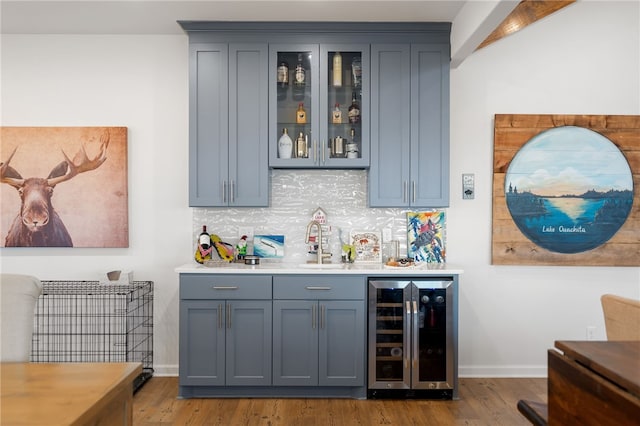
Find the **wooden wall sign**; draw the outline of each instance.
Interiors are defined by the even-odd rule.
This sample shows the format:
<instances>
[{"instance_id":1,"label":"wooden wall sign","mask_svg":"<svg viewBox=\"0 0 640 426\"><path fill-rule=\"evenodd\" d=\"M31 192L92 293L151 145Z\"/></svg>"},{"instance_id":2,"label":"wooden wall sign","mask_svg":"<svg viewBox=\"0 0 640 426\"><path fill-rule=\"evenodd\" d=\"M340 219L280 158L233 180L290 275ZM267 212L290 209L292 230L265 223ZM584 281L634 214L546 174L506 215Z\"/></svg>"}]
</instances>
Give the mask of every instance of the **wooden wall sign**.
<instances>
[{"instance_id":1,"label":"wooden wall sign","mask_svg":"<svg viewBox=\"0 0 640 426\"><path fill-rule=\"evenodd\" d=\"M584 115L504 115L495 115L494 133L492 251L492 265L545 265L640 266L640 205L638 194L640 190L640 116Z\"/></svg>"}]
</instances>

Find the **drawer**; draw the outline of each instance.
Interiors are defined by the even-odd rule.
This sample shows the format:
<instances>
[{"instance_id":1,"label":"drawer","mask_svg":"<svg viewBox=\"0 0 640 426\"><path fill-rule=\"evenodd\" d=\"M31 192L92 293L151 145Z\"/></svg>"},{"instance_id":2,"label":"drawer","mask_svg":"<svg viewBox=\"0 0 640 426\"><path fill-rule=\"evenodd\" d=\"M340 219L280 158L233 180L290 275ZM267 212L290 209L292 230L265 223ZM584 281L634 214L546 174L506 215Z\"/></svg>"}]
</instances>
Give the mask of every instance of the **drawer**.
<instances>
[{"instance_id":1,"label":"drawer","mask_svg":"<svg viewBox=\"0 0 640 426\"><path fill-rule=\"evenodd\" d=\"M180 299L271 299L272 295L272 275L243 275L221 274L180 274Z\"/></svg>"},{"instance_id":2,"label":"drawer","mask_svg":"<svg viewBox=\"0 0 640 426\"><path fill-rule=\"evenodd\" d=\"M365 277L361 276L329 275L283 275L274 277L273 288L273 299L328 299L361 300L365 300Z\"/></svg>"}]
</instances>

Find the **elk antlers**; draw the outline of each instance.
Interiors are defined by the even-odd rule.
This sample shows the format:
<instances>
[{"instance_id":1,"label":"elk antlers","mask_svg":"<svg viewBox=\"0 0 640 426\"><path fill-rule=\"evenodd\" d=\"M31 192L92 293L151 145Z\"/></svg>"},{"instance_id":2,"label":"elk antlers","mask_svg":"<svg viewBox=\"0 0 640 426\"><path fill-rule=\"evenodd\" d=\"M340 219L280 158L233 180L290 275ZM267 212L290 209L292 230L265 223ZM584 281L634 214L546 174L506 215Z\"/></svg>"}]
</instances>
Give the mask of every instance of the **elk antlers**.
<instances>
[{"instance_id":1,"label":"elk antlers","mask_svg":"<svg viewBox=\"0 0 640 426\"><path fill-rule=\"evenodd\" d=\"M101 136L99 152L93 159L89 159L83 144L74 157L72 161L62 149L62 152L68 166L68 171L64 175L47 179L47 183L52 187L60 183L71 179L77 175L84 172L93 170L99 167L106 159L106 152L110 139L110 135L107 129Z\"/></svg>"}]
</instances>

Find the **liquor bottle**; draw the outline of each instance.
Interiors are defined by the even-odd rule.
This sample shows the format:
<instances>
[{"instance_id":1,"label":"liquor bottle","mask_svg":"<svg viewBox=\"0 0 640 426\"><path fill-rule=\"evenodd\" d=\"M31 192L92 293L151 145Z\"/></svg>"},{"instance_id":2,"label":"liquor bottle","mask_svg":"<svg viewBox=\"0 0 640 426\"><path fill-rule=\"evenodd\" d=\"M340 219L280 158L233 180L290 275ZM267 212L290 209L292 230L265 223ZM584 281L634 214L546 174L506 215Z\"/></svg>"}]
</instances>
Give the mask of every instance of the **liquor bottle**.
<instances>
[{"instance_id":1,"label":"liquor bottle","mask_svg":"<svg viewBox=\"0 0 640 426\"><path fill-rule=\"evenodd\" d=\"M296 112L296 123L299 124L305 124L306 122L306 112L303 106L303 103L299 103L298 108Z\"/></svg>"},{"instance_id":2,"label":"liquor bottle","mask_svg":"<svg viewBox=\"0 0 640 426\"><path fill-rule=\"evenodd\" d=\"M293 145L293 140L289 137L287 128L283 128L283 132L278 142L278 150L279 158L285 159L289 159L292 157Z\"/></svg>"},{"instance_id":3,"label":"liquor bottle","mask_svg":"<svg viewBox=\"0 0 640 426\"><path fill-rule=\"evenodd\" d=\"M296 158L308 158L308 148L307 137L302 133L304 132L300 132L295 144L295 152Z\"/></svg>"},{"instance_id":4,"label":"liquor bottle","mask_svg":"<svg viewBox=\"0 0 640 426\"><path fill-rule=\"evenodd\" d=\"M302 54L298 54L298 62L295 69L294 76L294 85L300 87L300 86L304 87L306 83L306 71L302 62Z\"/></svg>"},{"instance_id":5,"label":"liquor bottle","mask_svg":"<svg viewBox=\"0 0 640 426\"><path fill-rule=\"evenodd\" d=\"M202 225L202 231L199 236L198 238L198 242L201 247L205 250L209 249L210 246L211 248L211 238L207 231L206 225Z\"/></svg>"},{"instance_id":6,"label":"liquor bottle","mask_svg":"<svg viewBox=\"0 0 640 426\"><path fill-rule=\"evenodd\" d=\"M333 111L332 112L332 123L335 124L341 124L342 122L342 114L338 103L336 103Z\"/></svg>"},{"instance_id":7,"label":"liquor bottle","mask_svg":"<svg viewBox=\"0 0 640 426\"><path fill-rule=\"evenodd\" d=\"M356 124L360 122L360 108L358 104L356 96L356 92L353 92L352 97L352 104L349 106L348 111L348 117L349 123L354 124Z\"/></svg>"},{"instance_id":8,"label":"liquor bottle","mask_svg":"<svg viewBox=\"0 0 640 426\"><path fill-rule=\"evenodd\" d=\"M334 53L333 60L333 87L342 87L342 57L339 51Z\"/></svg>"},{"instance_id":9,"label":"liquor bottle","mask_svg":"<svg viewBox=\"0 0 640 426\"><path fill-rule=\"evenodd\" d=\"M280 87L287 87L289 82L289 67L287 62L283 60L279 63L277 70L277 82Z\"/></svg>"},{"instance_id":10,"label":"liquor bottle","mask_svg":"<svg viewBox=\"0 0 640 426\"><path fill-rule=\"evenodd\" d=\"M354 87L358 88L360 87L362 82L361 80L362 70L361 65L361 61L359 57L355 57L352 61L352 82Z\"/></svg>"}]
</instances>

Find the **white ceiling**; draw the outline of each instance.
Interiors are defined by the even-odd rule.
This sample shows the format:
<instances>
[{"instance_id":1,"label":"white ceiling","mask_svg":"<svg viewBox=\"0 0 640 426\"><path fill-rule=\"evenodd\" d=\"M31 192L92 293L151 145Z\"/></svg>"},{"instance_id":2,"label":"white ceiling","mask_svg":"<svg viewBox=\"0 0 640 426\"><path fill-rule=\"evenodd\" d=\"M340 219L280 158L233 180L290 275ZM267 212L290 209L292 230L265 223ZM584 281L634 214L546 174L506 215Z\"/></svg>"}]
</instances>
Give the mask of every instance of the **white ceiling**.
<instances>
[{"instance_id":1,"label":"white ceiling","mask_svg":"<svg viewBox=\"0 0 640 426\"><path fill-rule=\"evenodd\" d=\"M277 1L263 0L219 0L197 1L175 0L171 1L143 0L121 0L117 1L83 0L62 1L46 0L1 0L1 33L6 34L183 34L182 29L177 25L176 20L273 21L425 21L452 22L467 0L433 1L403 0L396 1L364 0L281 0Z\"/></svg>"},{"instance_id":2,"label":"white ceiling","mask_svg":"<svg viewBox=\"0 0 640 426\"><path fill-rule=\"evenodd\" d=\"M518 4L520 0L399 0L395 1L371 0L240 0L117 0L113 1L95 0L0 0L0 34L184 34L177 20L240 21L384 21L452 22L451 47L451 64L455 69L487 37Z\"/></svg>"}]
</instances>

